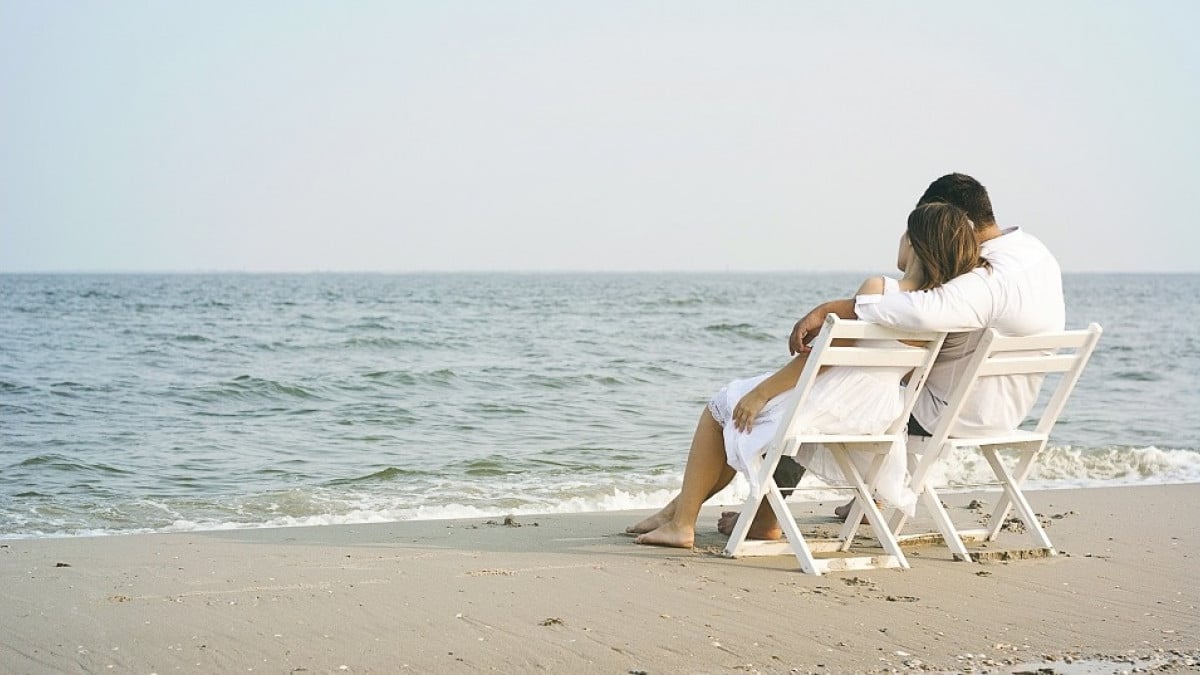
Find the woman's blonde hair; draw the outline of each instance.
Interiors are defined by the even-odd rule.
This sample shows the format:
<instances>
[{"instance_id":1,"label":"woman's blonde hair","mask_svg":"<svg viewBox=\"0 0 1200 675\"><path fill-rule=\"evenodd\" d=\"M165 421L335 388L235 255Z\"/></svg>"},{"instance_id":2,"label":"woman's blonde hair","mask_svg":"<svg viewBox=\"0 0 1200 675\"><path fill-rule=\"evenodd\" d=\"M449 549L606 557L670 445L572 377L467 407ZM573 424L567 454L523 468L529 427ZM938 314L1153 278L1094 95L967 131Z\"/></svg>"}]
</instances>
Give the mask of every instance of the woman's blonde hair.
<instances>
[{"instance_id":1,"label":"woman's blonde hair","mask_svg":"<svg viewBox=\"0 0 1200 675\"><path fill-rule=\"evenodd\" d=\"M991 268L990 263L981 256L973 224L962 209L944 202L932 202L917 206L910 214L907 223L907 233L914 255L918 258L924 272L924 278L920 290L930 289L939 286L953 278L979 267Z\"/></svg>"}]
</instances>

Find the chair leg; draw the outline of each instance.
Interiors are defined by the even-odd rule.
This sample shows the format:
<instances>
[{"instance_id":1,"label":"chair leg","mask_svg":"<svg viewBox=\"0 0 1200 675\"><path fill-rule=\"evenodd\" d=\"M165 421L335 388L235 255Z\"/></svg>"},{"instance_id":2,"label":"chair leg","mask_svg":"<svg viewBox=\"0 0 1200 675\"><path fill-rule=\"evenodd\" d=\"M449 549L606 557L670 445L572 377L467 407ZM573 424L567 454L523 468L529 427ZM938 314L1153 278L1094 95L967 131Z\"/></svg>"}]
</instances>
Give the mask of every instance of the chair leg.
<instances>
[{"instance_id":1,"label":"chair leg","mask_svg":"<svg viewBox=\"0 0 1200 675\"><path fill-rule=\"evenodd\" d=\"M793 552L803 573L821 576L821 567L813 554L788 507L780 490L773 480L773 473L781 458L782 451L773 449L761 463L757 470L760 488L759 493L749 495L743 506L741 514L725 548L725 556L736 557L746 540L753 516L765 498L775 515L787 539L787 545Z\"/></svg>"},{"instance_id":2,"label":"chair leg","mask_svg":"<svg viewBox=\"0 0 1200 675\"><path fill-rule=\"evenodd\" d=\"M785 503L782 495L777 486L772 482L767 498L783 531L788 539L802 571L820 577L821 572L813 555L794 518Z\"/></svg>"},{"instance_id":3,"label":"chair leg","mask_svg":"<svg viewBox=\"0 0 1200 675\"><path fill-rule=\"evenodd\" d=\"M994 448L983 448L983 454L992 468L996 476L1001 480L1006 496L1035 541L1042 547L1048 549L1053 556L1057 553L1044 530L1041 526L1032 508L1020 490L1019 485L1008 472L1001 462ZM1025 454L1031 464L1035 451L1025 450L1023 454L1022 461L1026 460Z\"/></svg>"},{"instance_id":4,"label":"chair leg","mask_svg":"<svg viewBox=\"0 0 1200 675\"><path fill-rule=\"evenodd\" d=\"M910 476L909 483L914 493L921 497L924 493L934 463L943 452L940 446L933 445L928 437L918 437L908 436L908 446L907 463ZM908 521L909 517L902 510L894 509L889 520L889 526L893 535L899 536Z\"/></svg>"},{"instance_id":5,"label":"chair leg","mask_svg":"<svg viewBox=\"0 0 1200 675\"><path fill-rule=\"evenodd\" d=\"M859 499L855 499L851 505L851 509L839 533L839 538L842 542L839 550L845 551L849 550L861 524L864 511ZM865 483L873 488L886 457L881 453L874 456L865 479Z\"/></svg>"},{"instance_id":6,"label":"chair leg","mask_svg":"<svg viewBox=\"0 0 1200 675\"><path fill-rule=\"evenodd\" d=\"M901 532L907 523L908 517L905 513L898 509L892 509L889 519L889 528L894 536L899 536Z\"/></svg>"},{"instance_id":7,"label":"chair leg","mask_svg":"<svg viewBox=\"0 0 1200 675\"><path fill-rule=\"evenodd\" d=\"M839 533L839 538L842 543L840 550L845 551L849 549L854 539L861 524L864 511L859 499L854 499L847 517L843 523Z\"/></svg>"},{"instance_id":8,"label":"chair leg","mask_svg":"<svg viewBox=\"0 0 1200 675\"><path fill-rule=\"evenodd\" d=\"M858 502L850 514L855 523L859 520L858 511L864 512L876 534L876 538L887 553L895 558L902 569L911 568L898 543L875 504L872 492L873 480L865 482L855 466L846 449L838 447L830 449L844 476L855 487ZM879 468L882 464L883 455L879 454L873 463L870 472L873 476L878 474ZM855 529L851 527L850 531L852 535Z\"/></svg>"},{"instance_id":9,"label":"chair leg","mask_svg":"<svg viewBox=\"0 0 1200 675\"><path fill-rule=\"evenodd\" d=\"M921 495L927 509L933 517L945 543L950 549L955 558L959 560L970 562L972 558L966 548L940 498L932 486L926 486Z\"/></svg>"},{"instance_id":10,"label":"chair leg","mask_svg":"<svg viewBox=\"0 0 1200 675\"><path fill-rule=\"evenodd\" d=\"M753 517L746 517L746 514L752 514L756 512L762 500L762 496L751 494L743 505L740 516L727 542L724 553L728 557L737 557L741 547L746 540L751 523Z\"/></svg>"},{"instance_id":11,"label":"chair leg","mask_svg":"<svg viewBox=\"0 0 1200 675\"><path fill-rule=\"evenodd\" d=\"M1036 457L1044 447L1044 443L1029 445L1019 446L1020 454L1013 476L1016 485L1022 485L1028 477L1032 470ZM986 537L987 541L993 541L997 538L1012 507L1012 503L1007 492L1003 492L991 516ZM979 448L986 455L985 448ZM996 448L991 451L995 452Z\"/></svg>"},{"instance_id":12,"label":"chair leg","mask_svg":"<svg viewBox=\"0 0 1200 675\"><path fill-rule=\"evenodd\" d=\"M773 484L773 474L780 460L782 453L777 450L772 450L767 453L766 458L760 462L756 470L760 488L758 493L751 493L747 498L741 510L740 515L727 543L724 553L729 557L736 557L747 538L755 514L769 491L769 486Z\"/></svg>"}]
</instances>

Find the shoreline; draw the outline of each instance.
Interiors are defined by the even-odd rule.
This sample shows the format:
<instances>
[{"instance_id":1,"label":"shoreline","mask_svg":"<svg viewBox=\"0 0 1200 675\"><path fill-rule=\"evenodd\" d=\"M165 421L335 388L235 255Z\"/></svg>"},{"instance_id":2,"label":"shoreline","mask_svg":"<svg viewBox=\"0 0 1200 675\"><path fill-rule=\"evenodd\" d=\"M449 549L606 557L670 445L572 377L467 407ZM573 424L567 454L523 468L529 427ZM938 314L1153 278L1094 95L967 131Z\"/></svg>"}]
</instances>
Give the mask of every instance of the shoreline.
<instances>
[{"instance_id":1,"label":"shoreline","mask_svg":"<svg viewBox=\"0 0 1200 675\"><path fill-rule=\"evenodd\" d=\"M1027 496L1050 525L1048 532L1062 554L1049 559L973 564L952 562L945 547L908 547L911 571L878 570L813 577L799 573L791 556L731 560L718 555L725 539L714 531L717 506L704 509L694 551L637 546L621 531L646 511L489 518L0 540L0 626L0 672L96 671L439 672L882 672L887 671L1016 672L1024 664L1054 663L1058 672L1095 664L1126 670L1139 664L1178 672L1200 665L1200 592L1194 583L1200 545L1189 533L1200 512L1200 484L1030 491ZM799 502L792 505L806 531L830 525L832 502ZM958 521L971 517L964 507L974 498L994 501L996 493L968 492L943 495ZM1006 532L999 545L1023 546L1026 539Z\"/></svg>"},{"instance_id":2,"label":"shoreline","mask_svg":"<svg viewBox=\"0 0 1200 675\"><path fill-rule=\"evenodd\" d=\"M532 518L556 516L574 516L611 513L633 513L656 510L646 506L631 506L626 508L615 508L581 511L534 511L524 507L502 511L477 510L477 512L401 519L375 518L364 518L357 520L336 520L345 517L334 515L299 516L283 517L279 520L310 520L314 522L209 523L189 528L165 526L159 529L91 530L84 532L41 532L34 534L14 533L0 534L0 543L57 539L96 538L158 535L233 532L278 529L295 529L457 521L473 521L507 517ZM1200 485L1200 479L1188 477L1164 482L1152 482L1112 480L1105 483L1077 484L1038 484L1037 480L1028 480L1025 490L1051 493L1066 490L1104 490L1118 488L1150 488L1166 486ZM798 488L798 494L810 496L806 501L821 503L840 500L844 501L848 493L845 487L830 488L823 486ZM992 489L999 489L998 484L984 484L943 486L939 488L939 495L976 494ZM710 503L707 508L730 510L740 508L745 496L738 494L722 503ZM659 504L666 501L677 490L664 490ZM326 518L333 518L334 522L318 522Z\"/></svg>"}]
</instances>

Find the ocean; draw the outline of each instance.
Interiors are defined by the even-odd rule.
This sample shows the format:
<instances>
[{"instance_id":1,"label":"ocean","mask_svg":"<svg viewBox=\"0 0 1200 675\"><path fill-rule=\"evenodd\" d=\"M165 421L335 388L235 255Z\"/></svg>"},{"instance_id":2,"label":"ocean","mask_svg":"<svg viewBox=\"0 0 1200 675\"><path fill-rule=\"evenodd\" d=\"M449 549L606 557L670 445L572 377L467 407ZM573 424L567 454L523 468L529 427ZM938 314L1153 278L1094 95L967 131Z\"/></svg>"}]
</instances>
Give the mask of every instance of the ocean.
<instances>
[{"instance_id":1,"label":"ocean","mask_svg":"<svg viewBox=\"0 0 1200 675\"><path fill-rule=\"evenodd\" d=\"M795 319L822 300L849 295L866 274L608 273L580 274L340 274L0 275L0 539L620 510L661 506L678 488L693 426L710 395L730 379L775 369L788 359L786 337ZM1200 473L1200 275L1071 274L1064 279L1070 328L1102 323L1104 335L1030 484L1047 488L1198 482ZM968 452L950 462L941 481L953 488L985 481L988 468ZM829 487L806 478L808 499L838 498ZM737 504L746 489L738 480L714 501Z\"/></svg>"}]
</instances>

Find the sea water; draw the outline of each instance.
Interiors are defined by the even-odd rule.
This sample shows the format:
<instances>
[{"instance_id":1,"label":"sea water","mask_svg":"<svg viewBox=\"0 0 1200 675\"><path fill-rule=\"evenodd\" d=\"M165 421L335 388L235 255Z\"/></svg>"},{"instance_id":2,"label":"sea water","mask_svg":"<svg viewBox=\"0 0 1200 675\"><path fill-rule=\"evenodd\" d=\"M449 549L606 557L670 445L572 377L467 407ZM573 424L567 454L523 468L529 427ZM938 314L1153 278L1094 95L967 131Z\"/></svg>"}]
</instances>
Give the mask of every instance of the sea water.
<instances>
[{"instance_id":1,"label":"sea water","mask_svg":"<svg viewBox=\"0 0 1200 675\"><path fill-rule=\"evenodd\" d=\"M777 368L788 359L786 337L796 319L821 300L850 295L864 274L463 274L153 275L0 275L0 539L648 508L662 504L679 486L692 429L710 395L728 380ZM1200 482L1200 275L1067 275L1068 326L1100 322L1106 331L1031 482L1041 488ZM951 461L942 480L953 486L983 481L989 473L977 458L967 452ZM736 504L746 488L737 481L716 500ZM837 495L808 478L810 499Z\"/></svg>"}]
</instances>

